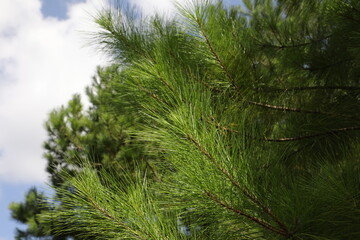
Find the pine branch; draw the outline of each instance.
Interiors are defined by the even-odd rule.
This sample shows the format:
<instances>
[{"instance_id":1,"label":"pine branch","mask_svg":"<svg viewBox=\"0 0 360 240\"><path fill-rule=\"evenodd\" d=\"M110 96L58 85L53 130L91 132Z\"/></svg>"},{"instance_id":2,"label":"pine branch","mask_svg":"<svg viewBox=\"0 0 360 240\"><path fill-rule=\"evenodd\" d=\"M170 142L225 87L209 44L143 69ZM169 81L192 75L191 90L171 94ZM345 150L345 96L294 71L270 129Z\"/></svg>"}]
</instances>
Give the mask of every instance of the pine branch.
<instances>
[{"instance_id":1,"label":"pine branch","mask_svg":"<svg viewBox=\"0 0 360 240\"><path fill-rule=\"evenodd\" d=\"M252 74L255 79L258 79L255 61L250 57L247 50L244 46L241 41L239 41L239 45L240 45L242 49L242 53L243 51L245 56L251 63L251 70ZM236 38L237 37L235 33L233 31L232 34L233 38Z\"/></svg>"},{"instance_id":2,"label":"pine branch","mask_svg":"<svg viewBox=\"0 0 360 240\"><path fill-rule=\"evenodd\" d=\"M161 82L167 87L168 87L169 90L173 92L174 92L174 90L172 86L170 85L168 81L167 81L162 77L160 72L158 71L157 70L158 77Z\"/></svg>"},{"instance_id":3,"label":"pine branch","mask_svg":"<svg viewBox=\"0 0 360 240\"><path fill-rule=\"evenodd\" d=\"M210 120L207 120L205 121L212 125L216 127L214 128L221 130L225 132L235 133L239 133L239 131L232 129L228 127L223 126L217 121L215 119L212 115L210 118Z\"/></svg>"},{"instance_id":4,"label":"pine branch","mask_svg":"<svg viewBox=\"0 0 360 240\"><path fill-rule=\"evenodd\" d=\"M337 114L328 112L324 112L315 110L310 110L297 108L293 108L281 106L274 105L263 103L251 101L245 101L248 103L252 105L253 105L265 108L276 110L287 112L307 113L310 114L317 114L335 117L341 117L359 120L359 119L354 116L342 114Z\"/></svg>"},{"instance_id":5,"label":"pine branch","mask_svg":"<svg viewBox=\"0 0 360 240\"><path fill-rule=\"evenodd\" d=\"M138 86L139 89L144 92L152 98L159 102L164 103L160 98L159 96L153 93L149 90L141 86Z\"/></svg>"},{"instance_id":6,"label":"pine branch","mask_svg":"<svg viewBox=\"0 0 360 240\"><path fill-rule=\"evenodd\" d=\"M322 66L316 67L305 67L304 64L300 64L300 67L304 70L306 70L312 72L322 70L336 66L336 65L344 63L353 61L353 59L351 58L347 59L345 59L332 63Z\"/></svg>"},{"instance_id":7,"label":"pine branch","mask_svg":"<svg viewBox=\"0 0 360 240\"><path fill-rule=\"evenodd\" d=\"M223 62L210 41L210 40L203 27L203 25L201 21L198 17L195 17L195 19L200 31L200 33L204 38L207 45L210 50L216 61L224 72L232 84L235 89L239 90L238 86L236 85L235 80L231 75L226 66Z\"/></svg>"},{"instance_id":8,"label":"pine branch","mask_svg":"<svg viewBox=\"0 0 360 240\"><path fill-rule=\"evenodd\" d=\"M263 47L275 48L279 49L294 48L306 46L311 44L311 42L307 42L309 43L304 43L292 45L281 45L265 44L260 45Z\"/></svg>"},{"instance_id":9,"label":"pine branch","mask_svg":"<svg viewBox=\"0 0 360 240\"><path fill-rule=\"evenodd\" d=\"M190 75L190 79L192 79L199 83L207 89L209 89L211 92L216 93L220 93L221 91L221 90L212 86L208 83L205 81L194 76L194 72L193 74L192 71L188 70L185 70L186 74Z\"/></svg>"},{"instance_id":10,"label":"pine branch","mask_svg":"<svg viewBox=\"0 0 360 240\"><path fill-rule=\"evenodd\" d=\"M277 88L258 88L255 90L263 90L271 92L283 92L298 91L317 90L339 90L356 91L360 91L360 87L352 86L308 86L306 87L302 87L284 88L285 89Z\"/></svg>"},{"instance_id":11,"label":"pine branch","mask_svg":"<svg viewBox=\"0 0 360 240\"><path fill-rule=\"evenodd\" d=\"M129 39L126 35L125 27L122 28L124 29L118 30L112 23L109 25L100 24L100 21L99 23L102 27L108 31L108 33L106 33L102 34L108 38L109 38L116 42L117 41L119 41L125 45L124 49L130 50L134 52L138 55L149 61L154 63L157 64L157 62L154 57L150 55L144 50L131 44L131 39ZM165 85L172 91L174 91L174 90L166 80L162 77L160 72L156 71L157 75L161 82ZM105 41L101 42L109 45L113 45L114 43L107 41ZM110 21L112 17L110 14Z\"/></svg>"},{"instance_id":12,"label":"pine branch","mask_svg":"<svg viewBox=\"0 0 360 240\"><path fill-rule=\"evenodd\" d=\"M139 51L139 48L134 47L133 44L130 44L128 39L125 37L124 37L123 33L120 33L115 30L114 26L105 26L100 24L100 28L101 27L109 32L100 34L104 39L99 42L102 44L106 44L104 45L113 46L110 48L117 48L113 45L116 45L116 41L119 41L126 46L126 49L130 49L135 53L141 56L145 56L146 54L143 52ZM104 40L106 39L110 39L108 40Z\"/></svg>"},{"instance_id":13,"label":"pine branch","mask_svg":"<svg viewBox=\"0 0 360 240\"><path fill-rule=\"evenodd\" d=\"M107 210L102 207L95 201L90 197L88 197L88 199L93 207L99 211L103 216L116 223L122 227L126 229L133 234L139 239L145 240L149 239L146 236L142 236L133 229L131 228L127 225L120 221L115 217L110 214Z\"/></svg>"},{"instance_id":14,"label":"pine branch","mask_svg":"<svg viewBox=\"0 0 360 240\"><path fill-rule=\"evenodd\" d=\"M356 19L353 17L349 15L345 14L341 14L340 16L341 16L348 20L355 22L356 24L360 24L360 20Z\"/></svg>"},{"instance_id":15,"label":"pine branch","mask_svg":"<svg viewBox=\"0 0 360 240\"><path fill-rule=\"evenodd\" d=\"M335 134L339 132L352 131L356 131L360 130L360 127L346 127L348 128L344 128L334 129L329 131L316 134L309 135L296 137L290 138L283 138L275 139L267 138L263 139L266 141L273 142L282 142L297 141L312 138L324 136L332 134Z\"/></svg>"},{"instance_id":16,"label":"pine branch","mask_svg":"<svg viewBox=\"0 0 360 240\"><path fill-rule=\"evenodd\" d=\"M195 140L195 138L189 135L187 135L187 139L189 139L203 155L205 155L210 161L219 171L225 175L227 179L231 181L233 185L239 188L241 188L240 184L234 180L234 179L227 170L219 165L216 160L204 147L200 145L200 143Z\"/></svg>"},{"instance_id":17,"label":"pine branch","mask_svg":"<svg viewBox=\"0 0 360 240\"><path fill-rule=\"evenodd\" d=\"M145 159L145 161L146 165L150 168L151 172L155 175L154 176L156 182L160 182L162 181L161 177L160 177L155 169L152 165L153 164L150 164L149 160Z\"/></svg>"},{"instance_id":18,"label":"pine branch","mask_svg":"<svg viewBox=\"0 0 360 240\"><path fill-rule=\"evenodd\" d=\"M275 38L278 42L279 43L282 45L281 41L280 40L280 36L278 36L277 30L276 30L271 22L268 22L268 25Z\"/></svg>"},{"instance_id":19,"label":"pine branch","mask_svg":"<svg viewBox=\"0 0 360 240\"><path fill-rule=\"evenodd\" d=\"M195 140L196 139L189 135L186 137L191 140L191 141L197 148L200 152L204 154L219 171L224 174L227 179L231 181L232 184L242 191L242 192L247 198L261 209L280 226L283 230L283 231L288 232L287 228L286 227L272 212L270 208L266 206L258 200L258 198L247 189L246 188L241 186L238 182L236 182L229 172L218 164L213 156L208 152L206 150L203 146L199 145L201 144Z\"/></svg>"},{"instance_id":20,"label":"pine branch","mask_svg":"<svg viewBox=\"0 0 360 240\"><path fill-rule=\"evenodd\" d=\"M268 47L280 49L293 48L303 47L306 46L310 45L314 43L320 42L331 37L333 35L329 35L319 39L313 40L309 42L302 43L290 45L281 45L267 44L263 44L260 46L264 47Z\"/></svg>"},{"instance_id":21,"label":"pine branch","mask_svg":"<svg viewBox=\"0 0 360 240\"><path fill-rule=\"evenodd\" d=\"M263 139L266 141L273 142L280 142L295 141L312 138L317 137L319 137L332 134L339 132L348 131L353 131L360 130L360 127L349 127L347 128L343 128L335 129L328 131L320 133L309 135L302 136L289 138L281 138L277 139L267 138ZM226 132L237 133L239 133L239 131L232 129L228 127L221 126L220 123L216 122L214 118L212 117L211 121L209 120L206 121L215 126L215 128L219 129Z\"/></svg>"},{"instance_id":22,"label":"pine branch","mask_svg":"<svg viewBox=\"0 0 360 240\"><path fill-rule=\"evenodd\" d=\"M207 191L204 192L207 197L217 204L221 206L227 210L232 212L238 215L243 216L265 228L273 232L281 235L287 238L291 237L291 234L286 231L282 230L284 229L279 229L273 226L267 222L261 219L246 213L238 209L236 209L232 207L226 203L222 201L215 195Z\"/></svg>"}]
</instances>

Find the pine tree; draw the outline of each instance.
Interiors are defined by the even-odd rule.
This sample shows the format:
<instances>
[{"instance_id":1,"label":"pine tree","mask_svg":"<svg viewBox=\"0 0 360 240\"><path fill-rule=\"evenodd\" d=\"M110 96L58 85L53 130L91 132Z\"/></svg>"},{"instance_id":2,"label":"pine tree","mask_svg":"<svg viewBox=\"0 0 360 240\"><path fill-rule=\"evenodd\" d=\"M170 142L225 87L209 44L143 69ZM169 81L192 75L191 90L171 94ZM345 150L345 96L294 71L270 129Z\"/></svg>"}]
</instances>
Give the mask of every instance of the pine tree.
<instances>
[{"instance_id":1,"label":"pine tree","mask_svg":"<svg viewBox=\"0 0 360 240\"><path fill-rule=\"evenodd\" d=\"M36 237L40 239L45 239L49 234L50 229L46 227L46 225L41 224L38 219L37 215L43 211L50 210L49 206L46 206L46 198L43 193L39 193L36 188L31 188L26 194L24 203L16 203L14 202L10 204L9 209L11 210L12 218L17 221L28 226L27 230L16 229L15 239L19 240L22 239L28 239L32 237Z\"/></svg>"},{"instance_id":2,"label":"pine tree","mask_svg":"<svg viewBox=\"0 0 360 240\"><path fill-rule=\"evenodd\" d=\"M129 108L128 104L136 104L129 96L125 96L114 101L111 95L123 93L117 91L113 84L113 78L116 76L117 64L106 68L98 68L97 74L93 79L92 84L86 88L86 94L90 101L89 108L85 111L79 95L74 95L67 105L54 110L50 113L49 118L45 125L48 134L48 138L44 143L45 152L44 156L47 160L48 164L47 171L51 177L51 184L56 187L61 186L63 182L60 176L63 172L72 175L76 174L81 168L78 163L78 159L85 157L91 154L91 163L97 168L109 168L114 169L127 166L130 173L135 167L148 168L151 166L152 157L145 155L144 151L145 143L135 138L132 133L142 120L137 116L135 107Z\"/></svg>"},{"instance_id":3,"label":"pine tree","mask_svg":"<svg viewBox=\"0 0 360 240\"><path fill-rule=\"evenodd\" d=\"M149 178L156 177L156 170L153 166L156 157L145 153L146 143L133 136L132 129L137 128L141 119L135 115L135 103L130 96L124 96L125 102L118 97L118 102L114 101L112 96L116 91L116 87L112 87L118 66L114 65L108 67L98 68L91 85L86 88L86 94L89 100L89 107L85 110L79 94L74 95L68 104L54 110L49 114L49 118L45 125L49 138L44 142L45 157L47 161L47 171L50 177L49 185L68 190L72 188L67 181L61 178L64 173L73 176L82 170L78 160L91 154L91 165L97 169L112 169L113 171L126 168L127 174L132 173L138 168L149 171ZM59 234L54 237L52 220L47 223L41 220L38 215L52 210L61 208L61 202L47 203L45 195L32 188L27 194L23 202L12 202L9 207L13 219L28 225L26 230L17 229L17 239L28 239L36 237L41 237L45 239L64 239L75 234L77 230L63 234ZM127 104L132 104L131 110Z\"/></svg>"},{"instance_id":4,"label":"pine tree","mask_svg":"<svg viewBox=\"0 0 360 240\"><path fill-rule=\"evenodd\" d=\"M113 87L134 96L144 120L142 129L137 134L145 141L152 142L150 151L162 153L163 160L159 165L163 170L160 179L148 182L140 169L137 179L126 177L126 169L119 180L117 173L95 169L84 159L83 171L74 176L64 176L73 186L73 191L59 189L64 208L43 216L45 220L59 220L58 232L81 229L80 236L101 239L329 239L356 239L360 238L359 159L359 112L360 2L353 0L305 0L301 1L283 0L243 0L244 7L225 8L222 3L212 4L206 1L191 2L184 6L177 6L182 18L171 20L158 17L141 19L136 12L125 12L115 6L100 13L96 21L102 29L97 39L102 48L120 65ZM112 99L122 99L120 93Z\"/></svg>"}]
</instances>

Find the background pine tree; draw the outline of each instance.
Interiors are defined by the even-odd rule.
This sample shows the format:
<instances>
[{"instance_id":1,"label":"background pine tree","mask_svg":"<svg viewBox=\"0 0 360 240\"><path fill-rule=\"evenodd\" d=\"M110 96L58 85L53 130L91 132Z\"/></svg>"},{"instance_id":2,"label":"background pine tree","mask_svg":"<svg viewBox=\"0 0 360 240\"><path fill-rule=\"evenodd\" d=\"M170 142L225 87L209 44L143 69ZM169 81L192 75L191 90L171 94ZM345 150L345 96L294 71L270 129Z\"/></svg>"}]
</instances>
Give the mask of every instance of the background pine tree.
<instances>
[{"instance_id":1,"label":"background pine tree","mask_svg":"<svg viewBox=\"0 0 360 240\"><path fill-rule=\"evenodd\" d=\"M47 161L47 171L50 177L49 185L67 190L72 189L68 182L61 177L65 174L73 176L82 170L80 159L91 155L91 166L97 169L126 170L127 175L135 174L138 170L147 171L149 178L156 178L156 169L153 162L157 159L151 154L145 154L146 143L136 138L132 132L139 127L138 122L142 121L136 112L136 105L131 96L120 93L112 84L116 78L118 66L114 65L109 67L98 68L97 73L94 77L92 83L85 91L89 101L86 109L81 101L80 95L74 95L67 105L55 109L49 114L49 118L45 124L48 137L44 143L45 157ZM31 239L35 238L52 239L65 239L76 234L77 230L54 236L53 227L53 221L42 222L38 214L61 208L61 202L47 203L45 195L33 187L26 195L23 202L13 203L9 206L13 219L28 226L24 231L17 229L16 239ZM117 99L113 99L113 94L117 95ZM121 101L119 95L123 96ZM56 194L61 194L59 190Z\"/></svg>"},{"instance_id":2,"label":"background pine tree","mask_svg":"<svg viewBox=\"0 0 360 240\"><path fill-rule=\"evenodd\" d=\"M44 194L37 191L36 188L31 188L26 194L25 198L25 202L21 203L16 203L14 202L10 204L9 208L11 211L12 215L11 217L15 220L21 223L29 225L27 226L29 227L25 230L16 229L16 233L15 238L18 239L29 239L32 237L36 237L40 239L46 239L46 236L49 236L50 232L49 228L39 222L37 215L44 211L47 211L51 209L46 205L46 198Z\"/></svg>"}]
</instances>

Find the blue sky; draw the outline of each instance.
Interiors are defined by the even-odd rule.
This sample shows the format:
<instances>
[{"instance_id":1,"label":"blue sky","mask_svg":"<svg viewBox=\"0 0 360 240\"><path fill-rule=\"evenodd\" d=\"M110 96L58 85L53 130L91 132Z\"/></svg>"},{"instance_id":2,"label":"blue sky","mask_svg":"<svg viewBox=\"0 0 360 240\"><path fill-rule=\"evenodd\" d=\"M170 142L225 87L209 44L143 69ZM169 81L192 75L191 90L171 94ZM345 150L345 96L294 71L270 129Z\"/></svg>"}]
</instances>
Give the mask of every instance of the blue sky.
<instances>
[{"instance_id":1,"label":"blue sky","mask_svg":"<svg viewBox=\"0 0 360 240\"><path fill-rule=\"evenodd\" d=\"M75 4L81 2L85 2L85 0L42 0L42 4L41 11L44 17L55 17L61 20L63 20L67 18L67 9L68 5Z\"/></svg>"},{"instance_id":2,"label":"blue sky","mask_svg":"<svg viewBox=\"0 0 360 240\"><path fill-rule=\"evenodd\" d=\"M101 0L1 0L0 17L0 227L0 240L13 240L16 227L24 227L11 220L8 208L9 203L13 201L22 201L27 190L34 186L45 189L47 176L44 169L46 162L42 157L43 152L41 146L46 137L43 125L49 112L54 108L66 103L74 93L83 93L85 86L89 83L97 65L106 65L106 58L93 49L86 47L86 37L80 33L94 31L90 16L93 10L104 5ZM145 14L151 14L156 10L167 10L171 8L171 0L126 0L131 3L138 5L144 9ZM225 4L239 4L239 0L225 0Z\"/></svg>"}]
</instances>

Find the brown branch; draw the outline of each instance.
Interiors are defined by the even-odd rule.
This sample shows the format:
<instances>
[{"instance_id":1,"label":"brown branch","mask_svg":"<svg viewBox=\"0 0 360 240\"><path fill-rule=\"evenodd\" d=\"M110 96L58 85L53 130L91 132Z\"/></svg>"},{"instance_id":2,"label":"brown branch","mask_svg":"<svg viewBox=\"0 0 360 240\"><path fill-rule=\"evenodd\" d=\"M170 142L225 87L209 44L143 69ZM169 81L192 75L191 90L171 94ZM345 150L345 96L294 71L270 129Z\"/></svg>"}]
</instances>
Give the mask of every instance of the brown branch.
<instances>
[{"instance_id":1,"label":"brown branch","mask_svg":"<svg viewBox=\"0 0 360 240\"><path fill-rule=\"evenodd\" d=\"M206 156L217 169L221 172L231 181L233 185L241 189L241 187L239 183L235 181L228 171L222 167L217 163L215 159L210 153L206 151L206 149L197 142L192 136L188 135L187 136L187 137L196 147L200 152Z\"/></svg>"},{"instance_id":2,"label":"brown branch","mask_svg":"<svg viewBox=\"0 0 360 240\"><path fill-rule=\"evenodd\" d=\"M298 141L311 138L320 137L332 134L335 134L339 132L355 131L359 131L360 127L358 126L354 126L356 127L349 127L333 129L328 131L314 134L296 137L286 138L276 138L278 139L272 138L265 138L264 140L268 142L289 142ZM237 133L239 133L239 131L226 127L220 125L214 118L215 117L211 117L211 121L207 120L210 124L212 124L218 129L222 130L226 132Z\"/></svg>"},{"instance_id":3,"label":"brown branch","mask_svg":"<svg viewBox=\"0 0 360 240\"><path fill-rule=\"evenodd\" d=\"M306 46L311 44L311 42L307 42L309 43L305 43L293 45L280 45L266 44L262 44L261 47L268 47L280 49L293 48L297 47L301 47Z\"/></svg>"},{"instance_id":4,"label":"brown branch","mask_svg":"<svg viewBox=\"0 0 360 240\"><path fill-rule=\"evenodd\" d=\"M356 131L360 130L360 127L358 126L354 127L349 127L343 128L333 129L329 131L324 132L315 134L302 136L289 138L277 138L279 139L267 138L263 139L263 140L271 142L282 142L297 141L312 138L324 136L337 133L339 132L352 131ZM222 126L212 118L211 121L208 120L209 123L212 124L218 129L222 130L226 132L237 133L239 133L239 131L226 127Z\"/></svg>"},{"instance_id":5,"label":"brown branch","mask_svg":"<svg viewBox=\"0 0 360 240\"><path fill-rule=\"evenodd\" d=\"M237 84L236 86L235 81L234 79L229 72L227 68L223 63L220 57L215 50L211 43L209 38L205 32L203 28L203 26L200 20L201 19L196 18L196 23L197 23L202 36L205 38L205 41L210 50L214 57L216 61L219 65L220 67L225 73L231 82L234 88L238 90L239 90Z\"/></svg>"},{"instance_id":6,"label":"brown branch","mask_svg":"<svg viewBox=\"0 0 360 240\"><path fill-rule=\"evenodd\" d=\"M279 89L281 88L258 88L255 90L261 90L278 92L297 91L316 90L342 90L355 91L359 91L360 89L360 87L350 86L310 86L306 87L298 87Z\"/></svg>"},{"instance_id":7,"label":"brown branch","mask_svg":"<svg viewBox=\"0 0 360 240\"><path fill-rule=\"evenodd\" d=\"M263 139L266 141L273 142L282 142L297 141L312 138L324 136L337 133L337 132L354 131L360 130L360 127L346 127L348 128L344 128L334 129L329 131L316 134L302 136L289 138L283 138L275 139L267 138Z\"/></svg>"},{"instance_id":8,"label":"brown branch","mask_svg":"<svg viewBox=\"0 0 360 240\"><path fill-rule=\"evenodd\" d=\"M314 43L320 42L331 37L333 35L329 35L322 38L313 40L312 40L309 42L301 43L290 45L281 45L267 44L263 44L260 46L265 47L270 47L279 49L294 48L298 47L302 47L313 44Z\"/></svg>"},{"instance_id":9,"label":"brown branch","mask_svg":"<svg viewBox=\"0 0 360 240\"><path fill-rule=\"evenodd\" d=\"M317 71L325 69L330 68L339 64L346 63L346 62L350 62L354 59L350 58L348 59L344 59L330 64L318 67L304 67L303 63L302 65L301 63L300 66L303 70L311 71L309 72Z\"/></svg>"},{"instance_id":10,"label":"brown branch","mask_svg":"<svg viewBox=\"0 0 360 240\"><path fill-rule=\"evenodd\" d=\"M222 201L215 195L209 192L205 191L205 195L210 199L217 204L230 211L236 214L247 218L253 222L257 223L258 224L266 229L278 234L279 234L285 237L289 237L292 235L286 231L282 229L279 229L273 226L267 222L261 219L244 212L238 209L236 209L230 206L226 203Z\"/></svg>"},{"instance_id":11,"label":"brown branch","mask_svg":"<svg viewBox=\"0 0 360 240\"><path fill-rule=\"evenodd\" d=\"M257 106L270 109L282 111L287 112L307 113L312 114L317 114L335 117L343 117L347 118L356 119L358 120L359 119L355 117L350 115L341 114L337 114L328 112L324 112L315 110L310 110L297 108L293 108L281 106L274 105L263 103L256 102L252 101L245 101L248 103Z\"/></svg>"},{"instance_id":12,"label":"brown branch","mask_svg":"<svg viewBox=\"0 0 360 240\"><path fill-rule=\"evenodd\" d=\"M235 133L239 133L239 131L231 129L231 128L223 126L218 122L217 122L213 116L212 117L211 115L210 120L205 120L209 123L214 126L215 126L216 129L219 129L226 132Z\"/></svg>"},{"instance_id":13,"label":"brown branch","mask_svg":"<svg viewBox=\"0 0 360 240\"><path fill-rule=\"evenodd\" d=\"M159 96L153 93L149 90L141 86L138 86L138 88L147 94L152 98L158 101L159 102L163 103L163 102L159 97Z\"/></svg>"},{"instance_id":14,"label":"brown branch","mask_svg":"<svg viewBox=\"0 0 360 240\"><path fill-rule=\"evenodd\" d=\"M156 70L156 71L158 75L159 80L166 86L168 87L170 91L174 92L174 91L173 87L169 84L170 83L166 81L161 74L160 71Z\"/></svg>"},{"instance_id":15,"label":"brown branch","mask_svg":"<svg viewBox=\"0 0 360 240\"><path fill-rule=\"evenodd\" d=\"M310 110L295 108L291 108L287 107L279 106L263 103L251 101L247 101L248 103L253 105L262 107L276 110L288 112L308 113L317 114L323 114L322 112L318 111ZM326 113L325 115L327 115Z\"/></svg>"},{"instance_id":16,"label":"brown branch","mask_svg":"<svg viewBox=\"0 0 360 240\"><path fill-rule=\"evenodd\" d=\"M254 203L275 221L283 230L283 231L288 232L288 231L285 225L272 213L271 209L260 202L255 195L250 192L249 190L244 187L243 187L237 182L234 179L229 172L218 164L215 159L210 153L206 151L206 149L197 142L193 136L187 135L187 138L196 146L199 151L205 155L218 170L224 174L227 179L231 181L232 184L242 191L242 192L248 199Z\"/></svg>"}]
</instances>

